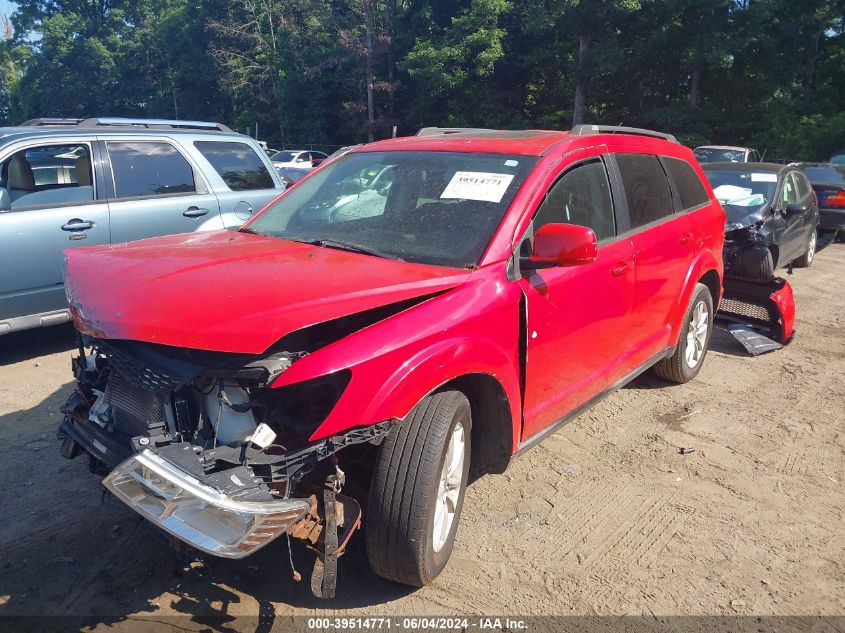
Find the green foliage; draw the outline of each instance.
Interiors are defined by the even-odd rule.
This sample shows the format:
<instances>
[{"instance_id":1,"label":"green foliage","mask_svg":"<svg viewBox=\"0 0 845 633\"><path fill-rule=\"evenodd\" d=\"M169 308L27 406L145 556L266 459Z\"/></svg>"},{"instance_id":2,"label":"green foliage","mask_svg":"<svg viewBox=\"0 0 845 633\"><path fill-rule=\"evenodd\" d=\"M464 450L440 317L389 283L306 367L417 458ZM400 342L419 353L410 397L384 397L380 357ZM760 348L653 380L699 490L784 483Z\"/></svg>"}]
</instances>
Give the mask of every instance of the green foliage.
<instances>
[{"instance_id":1,"label":"green foliage","mask_svg":"<svg viewBox=\"0 0 845 633\"><path fill-rule=\"evenodd\" d=\"M425 125L568 128L573 117L576 89L583 98L585 121L651 127L672 132L687 144L722 143L755 145L773 158L823 159L845 144L845 0L414 0L17 0L13 40L0 42L0 118L11 124L37 116L137 115L221 120L243 131L259 123L259 135L272 143L340 145L363 141L371 128L377 137L388 136L394 124L405 134Z\"/></svg>"}]
</instances>

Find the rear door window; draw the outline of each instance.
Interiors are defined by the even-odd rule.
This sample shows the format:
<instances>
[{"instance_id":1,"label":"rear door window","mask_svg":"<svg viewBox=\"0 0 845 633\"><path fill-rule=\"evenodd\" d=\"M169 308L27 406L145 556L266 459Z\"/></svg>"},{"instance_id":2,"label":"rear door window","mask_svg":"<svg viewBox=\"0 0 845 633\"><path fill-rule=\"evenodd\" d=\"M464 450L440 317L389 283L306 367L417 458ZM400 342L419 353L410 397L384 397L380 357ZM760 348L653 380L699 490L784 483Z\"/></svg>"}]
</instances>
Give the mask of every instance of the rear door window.
<instances>
[{"instance_id":1,"label":"rear door window","mask_svg":"<svg viewBox=\"0 0 845 633\"><path fill-rule=\"evenodd\" d=\"M649 154L631 154L626 153L615 155L620 172L628 204L631 225L632 229L657 221L672 215L674 211L672 197L667 178L657 157Z\"/></svg>"},{"instance_id":2,"label":"rear door window","mask_svg":"<svg viewBox=\"0 0 845 633\"><path fill-rule=\"evenodd\" d=\"M107 144L114 180L116 198L126 198L194 193L196 189L193 171L191 166L175 147L166 142L146 141L109 141Z\"/></svg>"},{"instance_id":3,"label":"rear door window","mask_svg":"<svg viewBox=\"0 0 845 633\"><path fill-rule=\"evenodd\" d=\"M668 171L677 189L683 209L687 210L708 203L709 199L706 191L698 176L692 167L684 160L668 157L663 157Z\"/></svg>"},{"instance_id":4,"label":"rear door window","mask_svg":"<svg viewBox=\"0 0 845 633\"><path fill-rule=\"evenodd\" d=\"M245 143L237 142L207 141L198 141L193 144L208 161L232 191L242 191L275 188L275 184L264 163L251 146Z\"/></svg>"},{"instance_id":5,"label":"rear door window","mask_svg":"<svg viewBox=\"0 0 845 633\"><path fill-rule=\"evenodd\" d=\"M598 159L593 161L580 164L569 170L552 186L538 210L534 222L534 231L549 223L565 223L585 226L593 229L598 240L615 236L616 232L613 208L607 174L602 160Z\"/></svg>"}]
</instances>

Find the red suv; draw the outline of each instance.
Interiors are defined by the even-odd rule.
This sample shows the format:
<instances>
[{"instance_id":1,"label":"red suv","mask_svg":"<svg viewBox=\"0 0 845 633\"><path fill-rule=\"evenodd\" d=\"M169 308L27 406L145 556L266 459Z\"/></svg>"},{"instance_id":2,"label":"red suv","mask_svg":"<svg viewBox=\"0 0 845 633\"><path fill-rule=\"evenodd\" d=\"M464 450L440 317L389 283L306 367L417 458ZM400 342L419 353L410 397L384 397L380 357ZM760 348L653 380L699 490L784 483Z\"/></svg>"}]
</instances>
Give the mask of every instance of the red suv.
<instances>
[{"instance_id":1,"label":"red suv","mask_svg":"<svg viewBox=\"0 0 845 633\"><path fill-rule=\"evenodd\" d=\"M93 471L104 474L103 484L116 496L177 540L216 556L243 558L286 532L317 554L311 585L317 595L334 595L337 559L363 516L368 558L377 574L412 586L431 582L450 557L469 475L503 471L511 456L537 443L574 416L650 367L667 381L682 383L695 377L703 363L721 290L724 214L692 154L670 136L644 130L582 126L568 132L425 129L419 135L360 146L322 166L282 194L239 230L165 237L124 244L68 250L66 257L67 293L80 340L80 356L73 362L78 385L64 408L62 453L69 458L87 451Z\"/></svg>"}]
</instances>

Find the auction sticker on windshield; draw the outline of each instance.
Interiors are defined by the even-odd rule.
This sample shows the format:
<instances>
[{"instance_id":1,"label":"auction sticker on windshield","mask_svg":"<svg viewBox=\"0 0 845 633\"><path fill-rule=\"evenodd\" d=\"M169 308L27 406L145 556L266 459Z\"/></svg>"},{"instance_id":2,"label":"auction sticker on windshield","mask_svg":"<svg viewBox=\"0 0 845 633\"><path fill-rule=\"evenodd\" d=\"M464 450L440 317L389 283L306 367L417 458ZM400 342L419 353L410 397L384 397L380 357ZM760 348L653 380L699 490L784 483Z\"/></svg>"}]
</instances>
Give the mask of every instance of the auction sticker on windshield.
<instances>
[{"instance_id":1,"label":"auction sticker on windshield","mask_svg":"<svg viewBox=\"0 0 845 633\"><path fill-rule=\"evenodd\" d=\"M499 204L514 176L509 174L499 174L493 173L457 171L440 196L441 199L460 199L493 202Z\"/></svg>"},{"instance_id":2,"label":"auction sticker on windshield","mask_svg":"<svg viewBox=\"0 0 845 633\"><path fill-rule=\"evenodd\" d=\"M771 173L763 173L755 172L751 174L751 178L752 182L777 182L777 174Z\"/></svg>"}]
</instances>

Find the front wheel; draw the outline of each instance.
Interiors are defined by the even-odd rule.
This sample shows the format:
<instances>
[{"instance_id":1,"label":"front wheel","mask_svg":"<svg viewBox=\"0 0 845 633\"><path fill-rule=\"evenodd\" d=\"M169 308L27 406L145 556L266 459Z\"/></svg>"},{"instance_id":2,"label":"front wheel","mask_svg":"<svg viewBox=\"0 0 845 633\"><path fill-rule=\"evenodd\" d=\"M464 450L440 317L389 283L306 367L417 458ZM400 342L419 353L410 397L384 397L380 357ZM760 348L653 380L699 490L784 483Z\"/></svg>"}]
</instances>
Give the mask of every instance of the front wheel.
<instances>
[{"instance_id":1,"label":"front wheel","mask_svg":"<svg viewBox=\"0 0 845 633\"><path fill-rule=\"evenodd\" d=\"M713 299L708 288L699 282L696 286L685 316L682 329L678 343L673 354L657 363L652 370L660 377L670 382L683 383L690 381L697 375L701 368L708 348L713 326L714 312Z\"/></svg>"},{"instance_id":2,"label":"front wheel","mask_svg":"<svg viewBox=\"0 0 845 633\"><path fill-rule=\"evenodd\" d=\"M814 258L817 246L817 230L814 228L808 240L807 247L805 253L795 261L795 266L803 268L811 266Z\"/></svg>"},{"instance_id":3,"label":"front wheel","mask_svg":"<svg viewBox=\"0 0 845 633\"><path fill-rule=\"evenodd\" d=\"M384 440L372 479L366 523L366 548L371 567L378 575L407 585L422 586L433 581L446 565L453 547L468 477L470 454L471 420L470 405L465 395L457 391L443 391L424 398L407 418Z\"/></svg>"}]
</instances>

